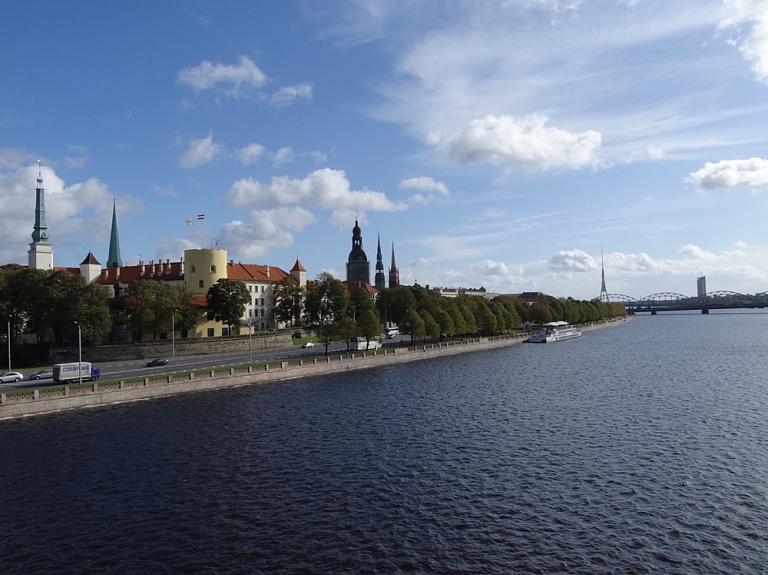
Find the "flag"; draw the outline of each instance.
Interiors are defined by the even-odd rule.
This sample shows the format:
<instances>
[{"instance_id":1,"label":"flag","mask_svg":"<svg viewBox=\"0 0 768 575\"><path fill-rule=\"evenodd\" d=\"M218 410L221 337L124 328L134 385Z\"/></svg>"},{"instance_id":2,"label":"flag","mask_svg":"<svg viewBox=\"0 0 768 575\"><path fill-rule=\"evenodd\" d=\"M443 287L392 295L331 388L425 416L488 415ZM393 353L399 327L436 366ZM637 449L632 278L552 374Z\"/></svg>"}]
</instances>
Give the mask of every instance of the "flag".
<instances>
[{"instance_id":1,"label":"flag","mask_svg":"<svg viewBox=\"0 0 768 575\"><path fill-rule=\"evenodd\" d=\"M197 217L198 220L204 220L205 217L204 214L199 214Z\"/></svg>"},{"instance_id":2,"label":"flag","mask_svg":"<svg viewBox=\"0 0 768 575\"><path fill-rule=\"evenodd\" d=\"M193 222L193 220L191 219L187 219L186 222L187 225L191 225Z\"/></svg>"}]
</instances>

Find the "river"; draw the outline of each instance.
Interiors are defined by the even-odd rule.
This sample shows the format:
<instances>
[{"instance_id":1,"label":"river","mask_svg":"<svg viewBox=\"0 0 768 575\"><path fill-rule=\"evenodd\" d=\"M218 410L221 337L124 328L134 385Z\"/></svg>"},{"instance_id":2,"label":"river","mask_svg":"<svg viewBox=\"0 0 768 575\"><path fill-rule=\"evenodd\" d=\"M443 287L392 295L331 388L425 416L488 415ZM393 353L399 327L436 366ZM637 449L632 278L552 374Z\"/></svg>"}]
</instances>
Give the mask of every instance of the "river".
<instances>
[{"instance_id":1,"label":"river","mask_svg":"<svg viewBox=\"0 0 768 575\"><path fill-rule=\"evenodd\" d=\"M331 376L296 380L0 422L0 573L380 573L500 574L519 573L764 573L768 564L768 402L767 398L768 313L716 313L648 316L559 344L524 345Z\"/></svg>"}]
</instances>

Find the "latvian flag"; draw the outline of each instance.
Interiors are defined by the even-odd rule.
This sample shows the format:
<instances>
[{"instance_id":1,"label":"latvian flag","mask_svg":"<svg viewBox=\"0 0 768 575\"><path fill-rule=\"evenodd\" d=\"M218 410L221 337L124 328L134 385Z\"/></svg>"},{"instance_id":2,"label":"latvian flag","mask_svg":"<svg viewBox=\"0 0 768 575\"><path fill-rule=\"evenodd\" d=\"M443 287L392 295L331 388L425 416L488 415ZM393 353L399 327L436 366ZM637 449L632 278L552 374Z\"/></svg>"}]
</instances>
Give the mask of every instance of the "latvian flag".
<instances>
[{"instance_id":1,"label":"latvian flag","mask_svg":"<svg viewBox=\"0 0 768 575\"><path fill-rule=\"evenodd\" d=\"M198 220L204 220L205 218L204 214L199 214L197 217Z\"/></svg>"}]
</instances>

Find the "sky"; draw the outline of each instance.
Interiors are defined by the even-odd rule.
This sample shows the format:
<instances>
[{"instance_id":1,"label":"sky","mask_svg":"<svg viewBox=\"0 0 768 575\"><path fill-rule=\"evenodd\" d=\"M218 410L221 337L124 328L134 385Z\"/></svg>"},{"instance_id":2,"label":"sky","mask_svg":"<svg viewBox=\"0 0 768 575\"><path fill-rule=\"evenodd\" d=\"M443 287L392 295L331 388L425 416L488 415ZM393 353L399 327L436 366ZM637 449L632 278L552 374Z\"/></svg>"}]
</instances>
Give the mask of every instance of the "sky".
<instances>
[{"instance_id":1,"label":"sky","mask_svg":"<svg viewBox=\"0 0 768 575\"><path fill-rule=\"evenodd\" d=\"M179 260L185 249L219 246L232 260L291 268L297 256L312 278L325 270L344 280L353 224L358 217L373 275L379 234L387 270L393 242L402 284L481 288L506 293L532 291L587 300L599 296L603 258L608 292L640 298L660 291L696 295L696 277L705 274L709 291L765 292L768 282L768 0L351 0L173 1L135 4L12 0L4 5L0 38L0 263L26 263L34 220L35 180L41 158L49 229L57 266L77 266L91 250L102 264L107 258L113 200L116 206L123 262Z\"/></svg>"}]
</instances>

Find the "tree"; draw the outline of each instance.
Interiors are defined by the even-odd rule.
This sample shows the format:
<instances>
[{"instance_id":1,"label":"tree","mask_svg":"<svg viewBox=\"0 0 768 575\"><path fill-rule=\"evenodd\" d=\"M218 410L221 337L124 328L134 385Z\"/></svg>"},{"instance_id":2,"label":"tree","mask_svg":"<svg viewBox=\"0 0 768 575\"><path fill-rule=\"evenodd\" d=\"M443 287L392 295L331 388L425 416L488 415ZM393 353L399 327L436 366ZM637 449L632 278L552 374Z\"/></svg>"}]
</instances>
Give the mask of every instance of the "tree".
<instances>
[{"instance_id":1,"label":"tree","mask_svg":"<svg viewBox=\"0 0 768 575\"><path fill-rule=\"evenodd\" d=\"M426 310L421 310L419 314L423 321L425 326L425 330L423 338L424 343L426 343L426 337L431 337L436 340L440 335L440 328L439 326L430 313Z\"/></svg>"},{"instance_id":2,"label":"tree","mask_svg":"<svg viewBox=\"0 0 768 575\"><path fill-rule=\"evenodd\" d=\"M278 320L293 325L300 325L300 319L302 314L304 290L292 277L284 277L275 287L275 306L276 316Z\"/></svg>"},{"instance_id":3,"label":"tree","mask_svg":"<svg viewBox=\"0 0 768 575\"><path fill-rule=\"evenodd\" d=\"M405 334L409 334L411 337L411 343L414 343L414 339L424 338L426 333L424 321L416 310L413 309L408 312L405 315L401 320L399 326L400 331Z\"/></svg>"},{"instance_id":4,"label":"tree","mask_svg":"<svg viewBox=\"0 0 768 575\"><path fill-rule=\"evenodd\" d=\"M549 305L540 301L539 301L531 307L531 312L530 316L531 320L542 325L549 322L553 321L553 312Z\"/></svg>"},{"instance_id":5,"label":"tree","mask_svg":"<svg viewBox=\"0 0 768 575\"><path fill-rule=\"evenodd\" d=\"M347 350L348 352L350 349L349 341L357 335L358 327L354 320L346 315L339 322L337 326L337 336L340 341L345 341Z\"/></svg>"},{"instance_id":6,"label":"tree","mask_svg":"<svg viewBox=\"0 0 768 575\"><path fill-rule=\"evenodd\" d=\"M373 312L376 308L375 304L366 290L359 287L357 287L351 291L349 306L347 312L350 316L356 319L360 317L365 313L369 311Z\"/></svg>"},{"instance_id":7,"label":"tree","mask_svg":"<svg viewBox=\"0 0 768 575\"><path fill-rule=\"evenodd\" d=\"M128 328L132 331L140 333L152 333L154 340L158 333L164 333L170 330L172 323L172 317L178 305L178 296L175 288L163 281L149 280L141 280L129 284L125 291L125 308Z\"/></svg>"},{"instance_id":8,"label":"tree","mask_svg":"<svg viewBox=\"0 0 768 575\"><path fill-rule=\"evenodd\" d=\"M455 331L454 322L450 314L443 309L437 308L434 313L433 316L439 327L440 333L441 342L444 334L449 337L453 337Z\"/></svg>"},{"instance_id":9,"label":"tree","mask_svg":"<svg viewBox=\"0 0 768 575\"><path fill-rule=\"evenodd\" d=\"M201 312L194 304L195 294L183 285L175 286L177 294L177 304L174 312L175 320L175 326L181 333L193 331L200 318Z\"/></svg>"},{"instance_id":10,"label":"tree","mask_svg":"<svg viewBox=\"0 0 768 575\"><path fill-rule=\"evenodd\" d=\"M220 321L228 326L230 333L233 326L239 326L245 313L246 306L250 300L250 295L244 283L239 281L222 278L209 288L207 295L207 308L214 313L214 320Z\"/></svg>"},{"instance_id":11,"label":"tree","mask_svg":"<svg viewBox=\"0 0 768 575\"><path fill-rule=\"evenodd\" d=\"M368 347L368 342L383 333L383 328L379 321L376 313L372 310L367 310L357 319L357 324L360 335L366 339L366 350Z\"/></svg>"},{"instance_id":12,"label":"tree","mask_svg":"<svg viewBox=\"0 0 768 575\"><path fill-rule=\"evenodd\" d=\"M474 335L477 329L477 325L474 316L470 310L464 305L461 305L457 308L464 318L466 325L465 335L466 333Z\"/></svg>"},{"instance_id":13,"label":"tree","mask_svg":"<svg viewBox=\"0 0 768 575\"><path fill-rule=\"evenodd\" d=\"M350 297L346 285L326 272L318 275L317 281L307 285L305 309L309 321L320 325L320 340L325 346L325 353L328 354L328 345L338 337L338 324L345 317Z\"/></svg>"},{"instance_id":14,"label":"tree","mask_svg":"<svg viewBox=\"0 0 768 575\"><path fill-rule=\"evenodd\" d=\"M454 334L460 334L463 336L467 330L467 324L457 306L452 306L448 311L453 321L454 325Z\"/></svg>"}]
</instances>

